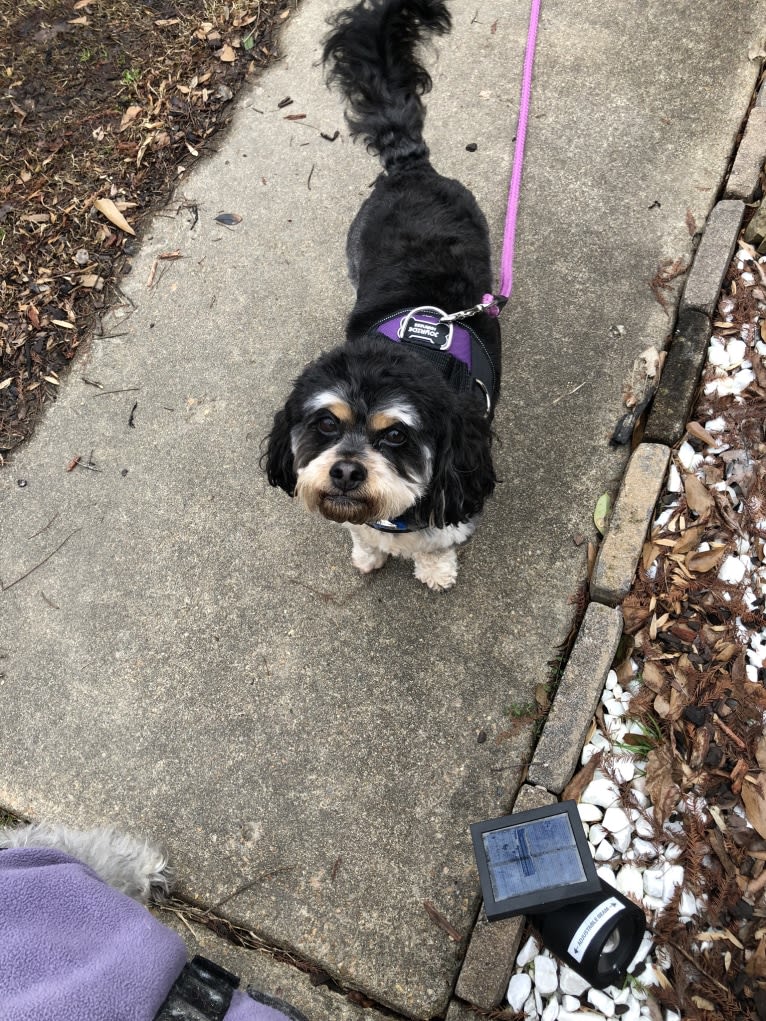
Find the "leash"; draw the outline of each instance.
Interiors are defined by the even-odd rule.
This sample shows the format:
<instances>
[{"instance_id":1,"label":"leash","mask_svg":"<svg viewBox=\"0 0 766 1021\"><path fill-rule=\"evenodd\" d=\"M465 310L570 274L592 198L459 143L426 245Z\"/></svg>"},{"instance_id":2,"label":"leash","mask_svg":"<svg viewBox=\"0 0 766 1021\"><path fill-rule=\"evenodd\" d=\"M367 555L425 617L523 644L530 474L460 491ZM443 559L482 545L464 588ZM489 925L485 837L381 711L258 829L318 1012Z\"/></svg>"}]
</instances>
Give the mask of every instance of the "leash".
<instances>
[{"instance_id":1,"label":"leash","mask_svg":"<svg viewBox=\"0 0 766 1021\"><path fill-rule=\"evenodd\" d=\"M488 308L489 314L497 316L511 295L513 280L513 266L517 220L527 128L531 98L531 89L536 45L540 14L541 0L531 0L530 15L524 61L518 122L507 210L500 269L499 296L485 295L483 301L492 301Z\"/></svg>"},{"instance_id":2,"label":"leash","mask_svg":"<svg viewBox=\"0 0 766 1021\"><path fill-rule=\"evenodd\" d=\"M504 232L500 269L499 291L498 295L484 294L481 303L469 309L447 316L444 320L457 320L485 311L492 316L498 316L511 295L513 280L513 267L517 221L531 93L533 70L540 14L541 0L531 0L530 15L524 60L518 121Z\"/></svg>"}]
</instances>

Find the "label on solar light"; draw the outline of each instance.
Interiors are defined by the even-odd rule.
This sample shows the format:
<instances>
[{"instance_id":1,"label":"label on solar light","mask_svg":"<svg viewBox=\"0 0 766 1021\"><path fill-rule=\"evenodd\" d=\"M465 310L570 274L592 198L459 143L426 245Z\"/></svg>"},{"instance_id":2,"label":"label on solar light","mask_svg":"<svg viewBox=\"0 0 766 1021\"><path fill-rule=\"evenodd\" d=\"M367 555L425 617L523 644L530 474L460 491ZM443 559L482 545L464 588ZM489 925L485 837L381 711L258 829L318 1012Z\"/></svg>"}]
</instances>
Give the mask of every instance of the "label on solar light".
<instances>
[{"instance_id":1,"label":"label on solar light","mask_svg":"<svg viewBox=\"0 0 766 1021\"><path fill-rule=\"evenodd\" d=\"M482 837L495 899L499 901L548 888L580 883L586 878L568 815L562 813L483 833Z\"/></svg>"},{"instance_id":2,"label":"label on solar light","mask_svg":"<svg viewBox=\"0 0 766 1021\"><path fill-rule=\"evenodd\" d=\"M598 905L584 920L573 936L568 948L569 953L576 961L581 961L591 942L597 933L608 920L618 913L624 910L624 905L613 896Z\"/></svg>"}]
</instances>

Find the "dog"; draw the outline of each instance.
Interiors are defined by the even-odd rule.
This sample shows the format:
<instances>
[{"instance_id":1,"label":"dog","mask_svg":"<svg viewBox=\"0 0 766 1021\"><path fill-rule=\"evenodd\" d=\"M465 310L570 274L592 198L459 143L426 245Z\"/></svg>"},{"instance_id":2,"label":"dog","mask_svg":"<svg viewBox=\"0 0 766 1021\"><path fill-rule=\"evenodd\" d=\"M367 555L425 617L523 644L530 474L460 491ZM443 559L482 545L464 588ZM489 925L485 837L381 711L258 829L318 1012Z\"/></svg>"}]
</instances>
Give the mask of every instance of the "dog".
<instances>
[{"instance_id":1,"label":"dog","mask_svg":"<svg viewBox=\"0 0 766 1021\"><path fill-rule=\"evenodd\" d=\"M487 223L472 193L458 181L443 177L432 167L423 134L425 96L432 82L418 55L422 43L451 29L451 15L444 0L364 0L332 17L322 56L329 80L346 100L346 118L353 138L361 137L385 168L353 220L347 239L348 272L357 297L347 322L345 342L308 365L299 376L266 441L265 466L270 484L294 495L306 509L347 527L352 535L352 563L364 575L382 567L390 555L413 559L415 576L434 591L454 586L458 570L456 548L472 535L496 482L492 458L492 418L500 386L500 330L491 293L491 262Z\"/></svg>"},{"instance_id":2,"label":"dog","mask_svg":"<svg viewBox=\"0 0 766 1021\"><path fill-rule=\"evenodd\" d=\"M0 1017L5 1021L36 1021L53 1017L61 1021L307 1021L293 1006L255 990L239 991L237 977L200 956L188 961L184 941L150 914L145 906L152 898L168 894L173 878L161 849L108 827L82 831L55 824L38 823L0 829Z\"/></svg>"}]
</instances>

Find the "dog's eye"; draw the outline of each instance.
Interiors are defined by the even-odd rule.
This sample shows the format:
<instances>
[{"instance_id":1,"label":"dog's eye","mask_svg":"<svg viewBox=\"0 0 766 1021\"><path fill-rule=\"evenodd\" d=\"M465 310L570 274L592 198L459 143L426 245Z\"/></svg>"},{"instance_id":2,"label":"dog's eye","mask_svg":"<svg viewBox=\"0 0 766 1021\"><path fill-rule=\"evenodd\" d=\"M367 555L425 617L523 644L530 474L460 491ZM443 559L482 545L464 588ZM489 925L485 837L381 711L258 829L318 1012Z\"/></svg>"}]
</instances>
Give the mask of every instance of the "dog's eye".
<instances>
[{"instance_id":1,"label":"dog's eye","mask_svg":"<svg viewBox=\"0 0 766 1021\"><path fill-rule=\"evenodd\" d=\"M387 445L394 447L401 446L406 440L406 435L400 428L391 428L386 431L380 440Z\"/></svg>"},{"instance_id":2,"label":"dog's eye","mask_svg":"<svg viewBox=\"0 0 766 1021\"><path fill-rule=\"evenodd\" d=\"M332 436L337 434L338 430L338 425L336 419L332 416L328 414L323 416L317 421L316 426L317 430L324 436Z\"/></svg>"}]
</instances>

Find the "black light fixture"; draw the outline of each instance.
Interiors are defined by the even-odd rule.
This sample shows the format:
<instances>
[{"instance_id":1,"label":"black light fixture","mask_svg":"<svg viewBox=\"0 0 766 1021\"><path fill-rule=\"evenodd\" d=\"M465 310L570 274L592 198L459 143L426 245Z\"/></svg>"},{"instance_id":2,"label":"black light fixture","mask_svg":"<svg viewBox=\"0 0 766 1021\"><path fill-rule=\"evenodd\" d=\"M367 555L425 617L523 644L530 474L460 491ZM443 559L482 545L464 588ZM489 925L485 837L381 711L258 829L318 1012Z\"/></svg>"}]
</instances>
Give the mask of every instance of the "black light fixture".
<instances>
[{"instance_id":1,"label":"black light fixture","mask_svg":"<svg viewBox=\"0 0 766 1021\"><path fill-rule=\"evenodd\" d=\"M597 875L575 801L564 802L471 825L473 846L481 883L486 916L489 922L525 913L538 930L545 946L591 985L600 988L620 982L639 947L647 923L643 911Z\"/></svg>"}]
</instances>

